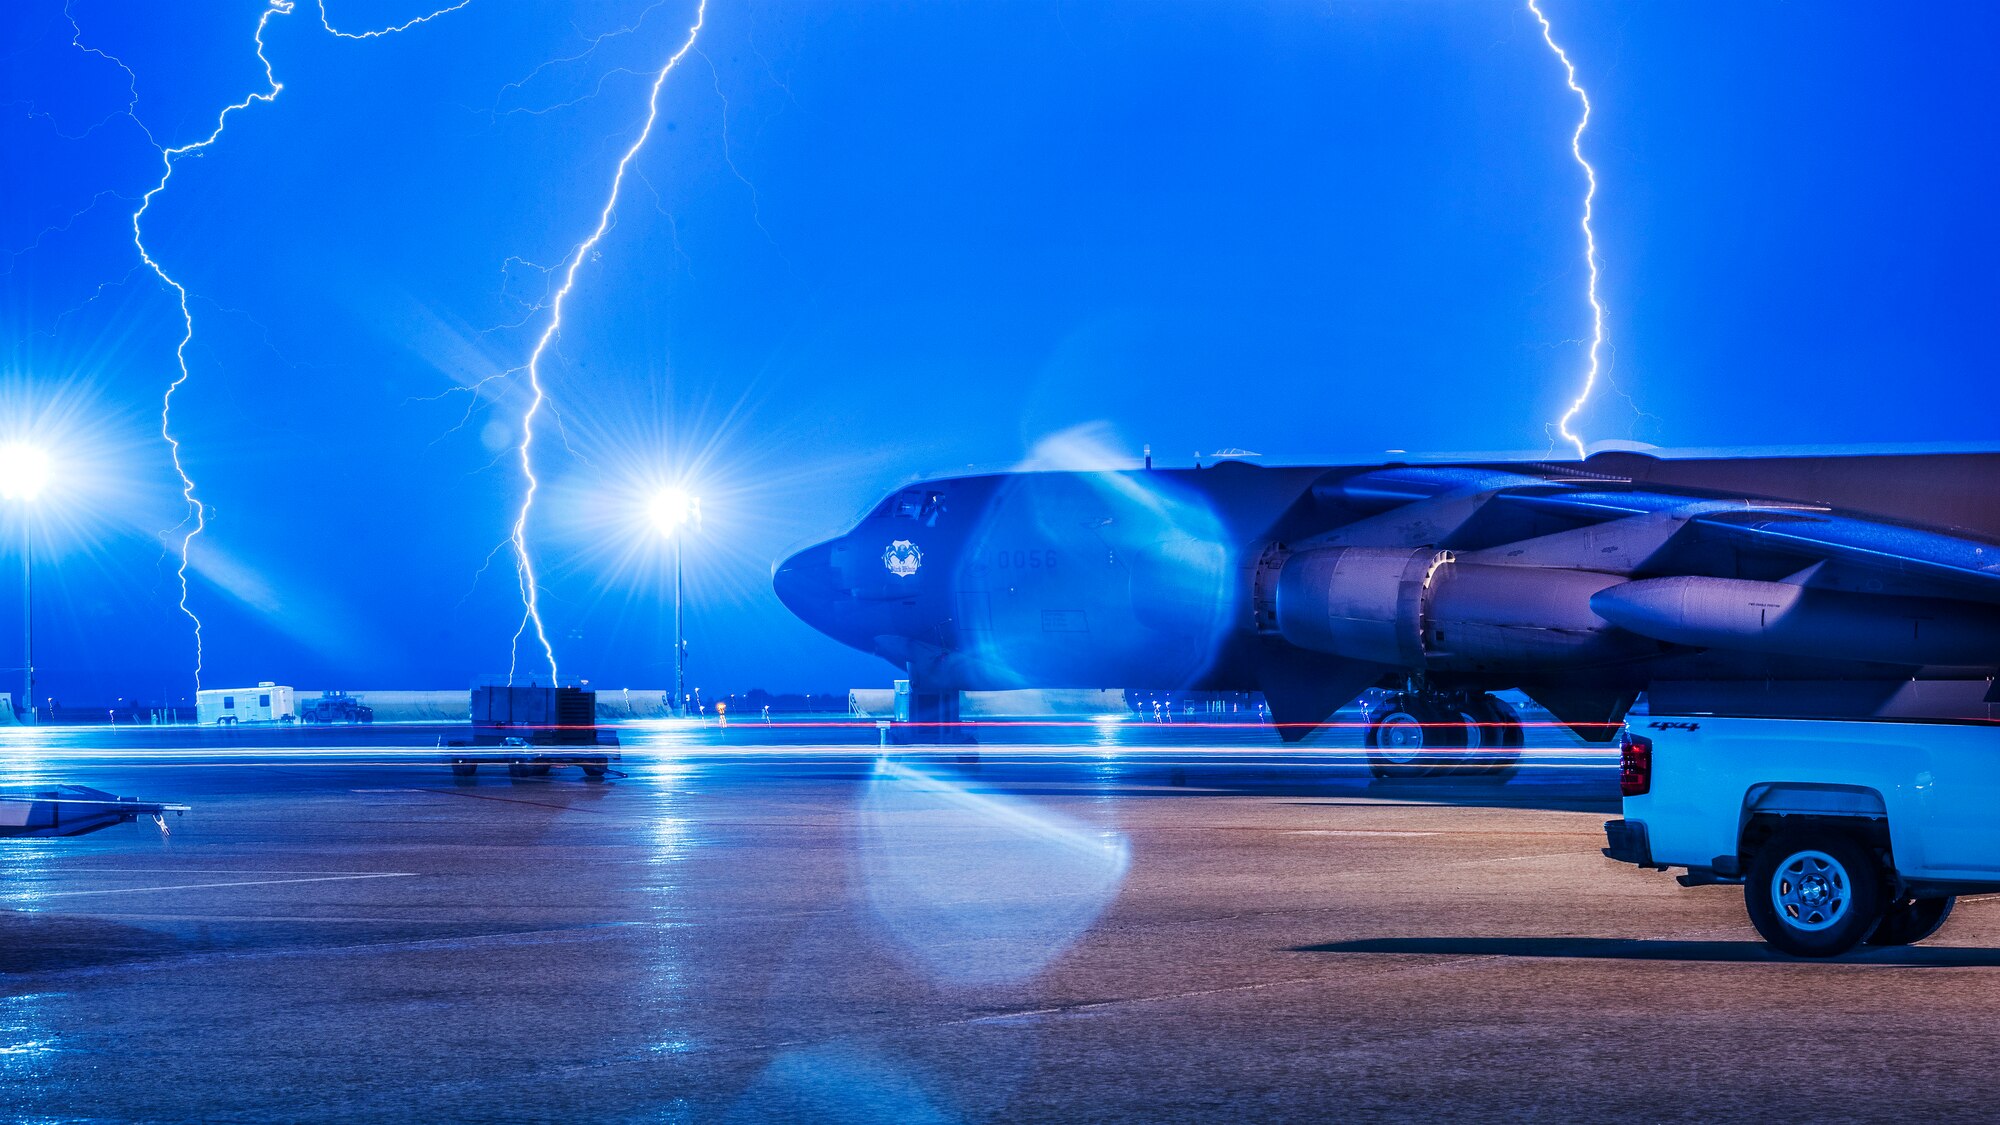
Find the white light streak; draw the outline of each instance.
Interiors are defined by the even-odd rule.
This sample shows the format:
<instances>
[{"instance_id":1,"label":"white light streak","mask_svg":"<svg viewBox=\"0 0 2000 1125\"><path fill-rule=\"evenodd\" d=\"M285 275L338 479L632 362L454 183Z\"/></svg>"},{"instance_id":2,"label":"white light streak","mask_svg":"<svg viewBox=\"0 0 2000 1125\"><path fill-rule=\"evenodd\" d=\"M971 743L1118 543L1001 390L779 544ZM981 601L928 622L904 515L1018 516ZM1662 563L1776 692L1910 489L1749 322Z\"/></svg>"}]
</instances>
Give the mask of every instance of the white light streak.
<instances>
[{"instance_id":1,"label":"white light streak","mask_svg":"<svg viewBox=\"0 0 2000 1125\"><path fill-rule=\"evenodd\" d=\"M1576 69L1566 52L1554 39L1551 24L1538 5L1538 0L1527 0L1527 6L1539 23L1543 39L1565 67L1567 86L1581 100L1582 112L1571 138L1572 156L1585 173L1587 184L1580 226L1584 236L1588 271L1588 302L1592 310L1593 324L1587 371L1581 390L1555 424L1560 437L1575 446L1579 460L1586 456L1586 446L1581 435L1571 430L1570 425L1590 399L1601 372L1600 355L1605 336L1604 309L1598 294L1600 266L1592 224L1597 181L1594 169L1581 151L1581 141L1590 120L1591 106L1588 94L1578 83Z\"/></svg>"},{"instance_id":2,"label":"white light streak","mask_svg":"<svg viewBox=\"0 0 2000 1125\"><path fill-rule=\"evenodd\" d=\"M620 195L626 171L648 140L657 120L659 95L668 76L692 48L705 21L706 0L701 0L685 41L657 73L650 90L647 116L641 132L619 161L595 229L569 255L563 281L550 302L551 315L530 356L527 369L532 396L521 422L519 456L526 485L511 537L514 546L524 615L512 641L508 682L512 684L519 666L520 642L531 624L547 661L551 682L558 678L557 661L539 611L537 579L526 543L526 528L540 484L533 467L532 452L535 420L547 398L540 376L540 362L561 328L564 307L582 263L588 259L607 231Z\"/></svg>"}]
</instances>

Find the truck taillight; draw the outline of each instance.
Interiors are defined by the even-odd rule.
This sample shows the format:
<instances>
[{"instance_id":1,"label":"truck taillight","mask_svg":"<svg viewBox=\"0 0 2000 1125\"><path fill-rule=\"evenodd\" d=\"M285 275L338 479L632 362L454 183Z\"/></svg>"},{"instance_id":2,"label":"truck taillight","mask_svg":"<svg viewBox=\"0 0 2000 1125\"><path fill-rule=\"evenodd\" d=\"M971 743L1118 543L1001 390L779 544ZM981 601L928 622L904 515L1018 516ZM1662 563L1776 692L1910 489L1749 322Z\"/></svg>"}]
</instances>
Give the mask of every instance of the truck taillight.
<instances>
[{"instance_id":1,"label":"truck taillight","mask_svg":"<svg viewBox=\"0 0 2000 1125\"><path fill-rule=\"evenodd\" d=\"M1653 769L1653 745L1651 739L1628 732L1621 734L1621 764L1620 787L1622 795L1626 797L1645 795L1650 791Z\"/></svg>"}]
</instances>

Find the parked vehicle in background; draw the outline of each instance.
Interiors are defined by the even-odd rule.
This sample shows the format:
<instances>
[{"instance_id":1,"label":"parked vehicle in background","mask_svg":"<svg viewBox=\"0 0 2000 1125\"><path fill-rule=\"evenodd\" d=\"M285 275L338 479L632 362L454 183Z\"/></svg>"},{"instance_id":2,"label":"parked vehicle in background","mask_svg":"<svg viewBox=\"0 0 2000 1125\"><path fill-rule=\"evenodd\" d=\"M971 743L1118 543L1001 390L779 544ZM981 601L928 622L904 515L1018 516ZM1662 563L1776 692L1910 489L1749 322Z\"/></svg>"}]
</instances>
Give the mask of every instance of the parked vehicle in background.
<instances>
[{"instance_id":1,"label":"parked vehicle in background","mask_svg":"<svg viewBox=\"0 0 2000 1125\"><path fill-rule=\"evenodd\" d=\"M1609 858L1656 869L1685 868L1681 885L1741 884L1751 922L1771 946L1808 958L1836 956L1861 944L1902 945L1924 940L1942 927L1958 895L2000 891L2000 835L1992 827L1993 810L2000 805L2000 726L1966 721L1829 720L1730 717L1692 714L1634 716L1622 738L1623 819L1606 823Z\"/></svg>"},{"instance_id":2,"label":"parked vehicle in background","mask_svg":"<svg viewBox=\"0 0 2000 1125\"><path fill-rule=\"evenodd\" d=\"M242 723L291 723L297 716L293 687L263 681L251 688L202 689L196 695L197 722L203 725L233 726Z\"/></svg>"},{"instance_id":3,"label":"parked vehicle in background","mask_svg":"<svg viewBox=\"0 0 2000 1125\"><path fill-rule=\"evenodd\" d=\"M317 698L303 701L298 712L301 721L311 723L372 723L374 719L374 710L346 691L325 691Z\"/></svg>"}]
</instances>

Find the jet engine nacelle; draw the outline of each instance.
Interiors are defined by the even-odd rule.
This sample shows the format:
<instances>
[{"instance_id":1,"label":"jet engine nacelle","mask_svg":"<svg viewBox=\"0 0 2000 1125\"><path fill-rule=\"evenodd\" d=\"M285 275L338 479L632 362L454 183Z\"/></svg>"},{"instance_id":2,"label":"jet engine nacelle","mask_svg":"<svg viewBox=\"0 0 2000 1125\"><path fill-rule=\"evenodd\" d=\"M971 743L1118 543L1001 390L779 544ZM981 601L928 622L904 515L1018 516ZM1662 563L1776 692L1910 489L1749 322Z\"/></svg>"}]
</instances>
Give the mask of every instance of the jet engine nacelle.
<instances>
[{"instance_id":1,"label":"jet engine nacelle","mask_svg":"<svg viewBox=\"0 0 2000 1125\"><path fill-rule=\"evenodd\" d=\"M1376 664L1416 667L1423 665L1423 601L1430 572L1441 556L1437 551L1354 547L1305 550L1286 557L1276 579L1274 613L1277 633L1298 647Z\"/></svg>"},{"instance_id":2,"label":"jet engine nacelle","mask_svg":"<svg viewBox=\"0 0 2000 1125\"><path fill-rule=\"evenodd\" d=\"M1304 550L1285 558L1269 593L1267 622L1287 641L1302 648L1375 664L1436 671L1534 671L1633 659L1659 647L1620 630L1592 609L1593 596L1626 580L1620 576L1579 570L1461 562L1449 552L1425 549L1338 547Z\"/></svg>"}]
</instances>

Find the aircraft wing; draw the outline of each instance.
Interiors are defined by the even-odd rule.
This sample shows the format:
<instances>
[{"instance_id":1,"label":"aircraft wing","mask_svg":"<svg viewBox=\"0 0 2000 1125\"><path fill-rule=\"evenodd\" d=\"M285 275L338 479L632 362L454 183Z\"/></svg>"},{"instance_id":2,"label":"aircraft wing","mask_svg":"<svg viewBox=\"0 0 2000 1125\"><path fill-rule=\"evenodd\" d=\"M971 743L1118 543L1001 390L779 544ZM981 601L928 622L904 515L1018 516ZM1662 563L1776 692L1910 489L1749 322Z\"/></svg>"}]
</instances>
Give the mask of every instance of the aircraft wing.
<instances>
[{"instance_id":1,"label":"aircraft wing","mask_svg":"<svg viewBox=\"0 0 2000 1125\"><path fill-rule=\"evenodd\" d=\"M1976 539L1834 513L1779 512L1752 510L1703 513L1690 519L1704 538L1713 536L1744 549L1779 552L1836 562L1900 578L1934 582L1986 598L2000 599L2000 545Z\"/></svg>"},{"instance_id":2,"label":"aircraft wing","mask_svg":"<svg viewBox=\"0 0 2000 1125\"><path fill-rule=\"evenodd\" d=\"M168 812L182 813L188 810L186 805L139 801L84 786L64 785L53 789L22 793L0 793L0 837L39 837L80 835L134 820L141 816L161 816Z\"/></svg>"}]
</instances>

